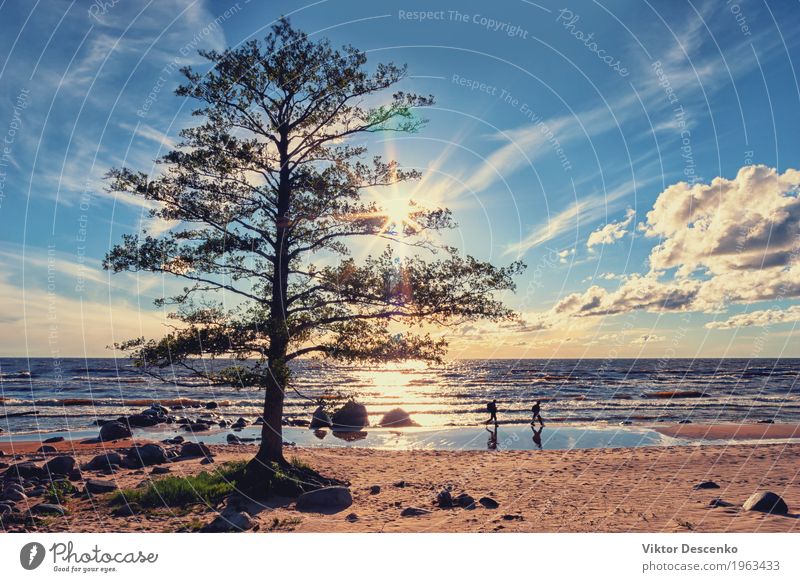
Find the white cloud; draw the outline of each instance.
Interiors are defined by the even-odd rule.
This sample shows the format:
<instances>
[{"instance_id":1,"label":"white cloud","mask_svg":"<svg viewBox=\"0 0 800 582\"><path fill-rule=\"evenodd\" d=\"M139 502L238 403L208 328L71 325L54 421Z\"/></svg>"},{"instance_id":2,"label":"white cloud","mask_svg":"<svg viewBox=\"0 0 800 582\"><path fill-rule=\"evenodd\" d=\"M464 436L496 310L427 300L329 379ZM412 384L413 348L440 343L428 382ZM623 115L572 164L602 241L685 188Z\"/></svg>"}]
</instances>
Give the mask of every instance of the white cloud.
<instances>
[{"instance_id":1,"label":"white cloud","mask_svg":"<svg viewBox=\"0 0 800 582\"><path fill-rule=\"evenodd\" d=\"M764 327L784 323L788 323L800 321L800 305L795 305L784 309L769 309L740 314L733 316L726 320L709 322L705 327L711 329L732 329L755 326Z\"/></svg>"},{"instance_id":2,"label":"white cloud","mask_svg":"<svg viewBox=\"0 0 800 582\"><path fill-rule=\"evenodd\" d=\"M634 219L635 213L634 209L628 209L623 220L609 223L591 233L587 240L587 248L591 248L597 245L610 245L624 237L628 231L628 227Z\"/></svg>"}]
</instances>

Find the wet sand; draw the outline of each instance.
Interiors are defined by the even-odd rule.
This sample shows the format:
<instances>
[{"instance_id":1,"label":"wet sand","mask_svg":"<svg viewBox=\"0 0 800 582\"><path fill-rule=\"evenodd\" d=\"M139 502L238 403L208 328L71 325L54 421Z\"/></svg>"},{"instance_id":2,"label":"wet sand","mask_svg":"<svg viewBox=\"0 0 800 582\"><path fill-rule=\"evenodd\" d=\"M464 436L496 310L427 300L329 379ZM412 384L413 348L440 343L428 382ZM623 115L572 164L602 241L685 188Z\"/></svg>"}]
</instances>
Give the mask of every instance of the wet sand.
<instances>
[{"instance_id":1,"label":"wet sand","mask_svg":"<svg viewBox=\"0 0 800 582\"><path fill-rule=\"evenodd\" d=\"M749 440L764 440L800 438L800 424L715 424L711 425L699 424L679 424L666 427L657 427L656 430L662 434L673 437L689 439L722 440L744 439Z\"/></svg>"}]
</instances>

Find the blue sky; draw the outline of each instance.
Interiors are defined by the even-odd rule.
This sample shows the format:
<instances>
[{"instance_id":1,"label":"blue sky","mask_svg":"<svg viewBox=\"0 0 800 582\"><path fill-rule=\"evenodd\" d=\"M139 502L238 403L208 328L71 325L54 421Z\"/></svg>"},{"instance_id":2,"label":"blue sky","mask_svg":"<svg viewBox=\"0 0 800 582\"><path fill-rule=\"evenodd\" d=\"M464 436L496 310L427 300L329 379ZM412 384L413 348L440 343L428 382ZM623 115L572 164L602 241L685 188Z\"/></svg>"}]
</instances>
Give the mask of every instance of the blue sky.
<instances>
[{"instance_id":1,"label":"blue sky","mask_svg":"<svg viewBox=\"0 0 800 582\"><path fill-rule=\"evenodd\" d=\"M151 221L139 201L104 192L103 175L109 168L124 165L150 172L155 158L173 147L178 131L190 124L192 103L171 94L180 81L179 65L203 66L196 49L222 48L264 36L271 23L283 13L309 33L366 50L370 64L389 59L410 65L402 89L436 95L436 105L423 113L430 123L417 135L374 138L370 147L426 174L412 192L416 199L451 206L461 227L447 237L466 252L502 265L521 256L529 266L516 294L505 299L523 315L517 326L474 325L447 331L453 357L728 357L800 356L795 334L800 293L798 176L800 89L798 82L800 9L787 2L578 1L562 3L503 0L496 2L222 2L179 0L139 2L0 2L0 321L0 355L112 355L105 346L131 336L160 334L165 315L152 307L152 300L178 287L178 282L153 276L109 275L99 267L105 252L123 233L174 227Z\"/></svg>"}]
</instances>

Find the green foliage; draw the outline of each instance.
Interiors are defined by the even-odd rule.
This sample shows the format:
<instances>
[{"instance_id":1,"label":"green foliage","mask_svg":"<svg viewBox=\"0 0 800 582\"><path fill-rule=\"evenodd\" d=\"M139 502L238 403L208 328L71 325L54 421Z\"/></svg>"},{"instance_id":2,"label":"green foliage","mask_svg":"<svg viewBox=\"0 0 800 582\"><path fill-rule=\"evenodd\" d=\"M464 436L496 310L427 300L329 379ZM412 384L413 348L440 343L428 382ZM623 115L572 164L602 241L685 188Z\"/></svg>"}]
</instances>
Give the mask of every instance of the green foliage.
<instances>
[{"instance_id":1,"label":"green foliage","mask_svg":"<svg viewBox=\"0 0 800 582\"><path fill-rule=\"evenodd\" d=\"M407 216L393 216L375 193L387 188L402 190L404 183L419 179L420 172L405 170L397 161L368 156L361 139L372 132L416 132L425 124L420 114L434 98L396 90L406 77L406 67L384 62L367 68L367 54L351 46L334 49L326 39L312 39L282 18L262 41L254 40L224 51L200 52L210 66L201 73L185 67L186 82L176 92L198 104L193 113L200 122L181 131L182 142L159 160L159 172L153 176L125 167L108 172L109 191L144 198L155 218L180 224L160 234L125 235L103 260L106 270L168 274L186 282L181 292L156 302L165 308L172 306L173 328L161 339L137 338L120 344L144 370L172 383L175 367L187 370L210 383L266 388L270 405L279 407L290 378L288 361L310 355L356 361L442 360L447 340L422 328L451 326L482 319L501 321L513 319L515 314L503 305L501 294L514 290L513 277L525 267L519 262L499 268L444 245L440 233L455 226L449 209L410 200ZM354 241L366 239L387 244L385 251L359 262L348 256ZM211 358L235 359L243 363L220 370L205 364ZM280 439L280 426L274 426L274 439Z\"/></svg>"},{"instance_id":2,"label":"green foliage","mask_svg":"<svg viewBox=\"0 0 800 582\"><path fill-rule=\"evenodd\" d=\"M203 471L197 475L183 477L169 476L154 480L145 487L141 488L121 490L115 493L111 500L112 504L136 503L144 508L179 507L199 503L215 505L235 489L235 476L240 473L245 465L244 461L223 463L216 471L210 472Z\"/></svg>"},{"instance_id":3,"label":"green foliage","mask_svg":"<svg viewBox=\"0 0 800 582\"><path fill-rule=\"evenodd\" d=\"M68 497L76 492L76 488L68 481L62 480L57 480L49 483L46 487L44 497L48 503L61 505L65 504Z\"/></svg>"}]
</instances>

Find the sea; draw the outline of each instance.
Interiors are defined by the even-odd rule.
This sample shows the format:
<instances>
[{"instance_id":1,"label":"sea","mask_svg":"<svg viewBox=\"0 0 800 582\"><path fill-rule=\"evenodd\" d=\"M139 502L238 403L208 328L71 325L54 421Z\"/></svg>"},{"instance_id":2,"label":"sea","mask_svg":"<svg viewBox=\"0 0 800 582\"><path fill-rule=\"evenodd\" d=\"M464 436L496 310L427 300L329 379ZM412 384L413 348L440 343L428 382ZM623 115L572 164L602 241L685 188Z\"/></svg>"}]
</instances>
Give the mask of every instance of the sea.
<instances>
[{"instance_id":1,"label":"sea","mask_svg":"<svg viewBox=\"0 0 800 582\"><path fill-rule=\"evenodd\" d=\"M529 424L531 406L536 399L542 401L542 415L548 426L653 426L659 423L694 422L797 422L800 418L800 359L580 359L458 360L431 366L414 363L383 366L353 366L312 359L292 362L292 384L286 396L286 419L309 419L317 401L337 395L350 395L367 407L372 425L379 423L384 412L402 407L423 430L479 426L487 420L486 402L497 399L500 424ZM128 360L104 358L80 359L0 358L0 428L4 437L18 434L96 430L96 421L139 412L156 402L169 406L180 401L204 408L209 401L217 404L214 412L231 421L243 416L251 422L263 411L263 393L255 389L230 386L212 386L180 369L163 371L169 377L159 380L144 373ZM202 361L208 369L230 365L230 361Z\"/></svg>"}]
</instances>

